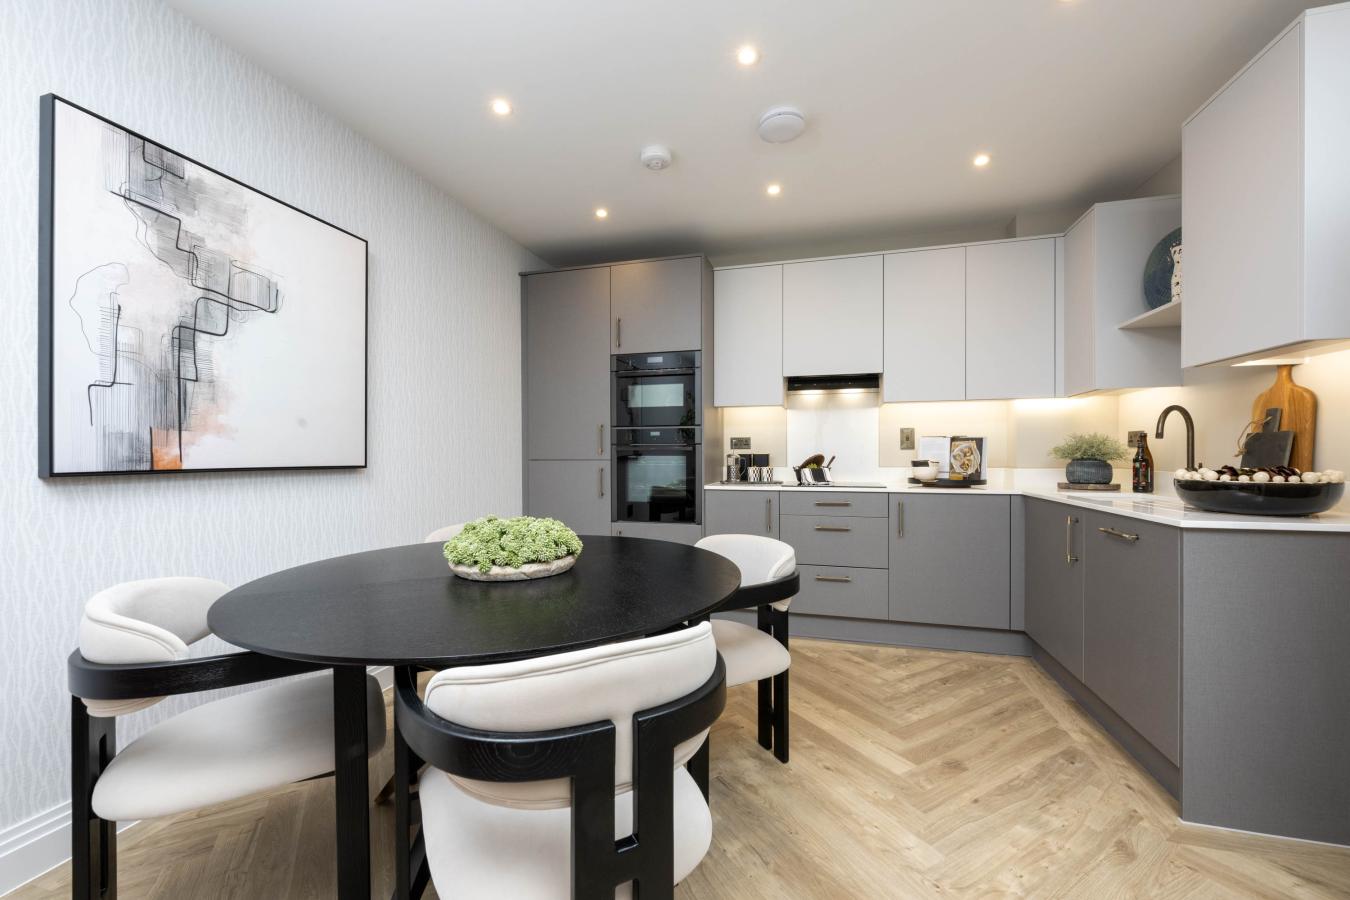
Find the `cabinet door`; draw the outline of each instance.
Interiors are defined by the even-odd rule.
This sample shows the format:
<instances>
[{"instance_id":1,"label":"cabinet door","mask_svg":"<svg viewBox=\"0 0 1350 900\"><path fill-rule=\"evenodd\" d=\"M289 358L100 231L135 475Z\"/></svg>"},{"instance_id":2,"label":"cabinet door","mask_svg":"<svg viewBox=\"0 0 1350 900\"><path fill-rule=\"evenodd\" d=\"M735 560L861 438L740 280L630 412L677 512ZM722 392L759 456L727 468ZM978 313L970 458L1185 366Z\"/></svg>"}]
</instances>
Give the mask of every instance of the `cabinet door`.
<instances>
[{"instance_id":1,"label":"cabinet door","mask_svg":"<svg viewBox=\"0 0 1350 900\"><path fill-rule=\"evenodd\" d=\"M1083 682L1171 761L1180 763L1180 530L1166 526L1085 511L1085 564Z\"/></svg>"},{"instance_id":2,"label":"cabinet door","mask_svg":"<svg viewBox=\"0 0 1350 900\"><path fill-rule=\"evenodd\" d=\"M608 458L609 435L610 369L607 332L610 306L609 270L603 267L533 275L525 278L525 393L528 459L587 459Z\"/></svg>"},{"instance_id":3,"label":"cabinet door","mask_svg":"<svg viewBox=\"0 0 1350 900\"><path fill-rule=\"evenodd\" d=\"M1081 559L1083 551L1083 522L1081 512L1072 506L1027 498L1025 502L1025 632L1079 680L1083 680L1083 603L1085 566Z\"/></svg>"},{"instance_id":4,"label":"cabinet door","mask_svg":"<svg viewBox=\"0 0 1350 900\"><path fill-rule=\"evenodd\" d=\"M1001 629L1010 628L1010 589L1011 505L1008 496L914 495L894 496L890 512L889 617L895 621Z\"/></svg>"},{"instance_id":5,"label":"cabinet door","mask_svg":"<svg viewBox=\"0 0 1350 900\"><path fill-rule=\"evenodd\" d=\"M773 491L743 490L733 488L725 490L706 490L704 496L704 530L707 535L720 534L755 534L779 538L779 494Z\"/></svg>"},{"instance_id":6,"label":"cabinet door","mask_svg":"<svg viewBox=\"0 0 1350 900\"><path fill-rule=\"evenodd\" d=\"M1064 240L1064 331L1059 350L1063 355L1064 393L1069 396L1095 390L1094 289L1096 234L1096 209L1088 211L1066 234ZM1119 321L1129 319L1129 315L1121 317Z\"/></svg>"},{"instance_id":7,"label":"cabinet door","mask_svg":"<svg viewBox=\"0 0 1350 900\"><path fill-rule=\"evenodd\" d=\"M1044 398L1055 396L1056 349L1055 344L1055 242L1053 238L975 245L967 247L966 314L966 395L968 399Z\"/></svg>"},{"instance_id":8,"label":"cabinet door","mask_svg":"<svg viewBox=\"0 0 1350 900\"><path fill-rule=\"evenodd\" d=\"M891 254L884 257L884 339L883 398L885 402L965 399L965 300L966 248L957 247Z\"/></svg>"},{"instance_id":9,"label":"cabinet door","mask_svg":"<svg viewBox=\"0 0 1350 900\"><path fill-rule=\"evenodd\" d=\"M782 406L784 401L782 280L783 265L719 270L714 273L714 406Z\"/></svg>"},{"instance_id":10,"label":"cabinet door","mask_svg":"<svg viewBox=\"0 0 1350 900\"><path fill-rule=\"evenodd\" d=\"M882 318L882 259L880 255L788 264L783 266L783 372L785 376L875 373L881 371L883 359Z\"/></svg>"},{"instance_id":11,"label":"cabinet door","mask_svg":"<svg viewBox=\"0 0 1350 900\"><path fill-rule=\"evenodd\" d=\"M556 518L580 534L609 534L611 529L610 500L610 464L605 461L565 461L550 460L528 462L528 478L527 513L532 516Z\"/></svg>"},{"instance_id":12,"label":"cabinet door","mask_svg":"<svg viewBox=\"0 0 1350 900\"><path fill-rule=\"evenodd\" d=\"M701 350L701 300L703 258L689 257L611 266L611 310L613 319L610 337L613 354L630 353Z\"/></svg>"}]
</instances>

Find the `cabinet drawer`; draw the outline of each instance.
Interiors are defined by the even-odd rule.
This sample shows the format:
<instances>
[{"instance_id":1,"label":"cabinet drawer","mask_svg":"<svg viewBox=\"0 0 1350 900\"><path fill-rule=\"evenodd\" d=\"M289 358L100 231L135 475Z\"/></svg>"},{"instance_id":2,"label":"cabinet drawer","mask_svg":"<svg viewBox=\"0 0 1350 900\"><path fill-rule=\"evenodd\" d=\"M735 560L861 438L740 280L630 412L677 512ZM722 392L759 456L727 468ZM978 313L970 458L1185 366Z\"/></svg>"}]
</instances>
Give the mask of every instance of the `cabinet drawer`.
<instances>
[{"instance_id":1,"label":"cabinet drawer","mask_svg":"<svg viewBox=\"0 0 1350 900\"><path fill-rule=\"evenodd\" d=\"M780 521L781 539L793 547L799 564L857 567L886 568L888 557L888 520L876 518L783 515Z\"/></svg>"},{"instance_id":2,"label":"cabinet drawer","mask_svg":"<svg viewBox=\"0 0 1350 900\"><path fill-rule=\"evenodd\" d=\"M801 584L800 591L791 604L791 614L811 614L883 620L887 618L887 571L878 569L798 565Z\"/></svg>"},{"instance_id":3,"label":"cabinet drawer","mask_svg":"<svg viewBox=\"0 0 1350 900\"><path fill-rule=\"evenodd\" d=\"M788 515L853 516L883 518L888 515L887 495L883 493L824 492L809 488L796 491L783 491L781 513Z\"/></svg>"}]
</instances>

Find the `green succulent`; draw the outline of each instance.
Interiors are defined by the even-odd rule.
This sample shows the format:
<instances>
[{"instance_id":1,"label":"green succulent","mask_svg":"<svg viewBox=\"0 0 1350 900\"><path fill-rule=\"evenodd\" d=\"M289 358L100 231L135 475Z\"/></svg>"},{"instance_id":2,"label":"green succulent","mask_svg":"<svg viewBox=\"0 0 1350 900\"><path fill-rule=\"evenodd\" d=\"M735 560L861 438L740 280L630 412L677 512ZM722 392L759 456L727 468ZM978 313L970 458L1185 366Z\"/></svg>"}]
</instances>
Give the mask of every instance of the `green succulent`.
<instances>
[{"instance_id":1,"label":"green succulent","mask_svg":"<svg viewBox=\"0 0 1350 900\"><path fill-rule=\"evenodd\" d=\"M1075 433L1069 435L1064 442L1053 448L1051 452L1056 458L1067 460L1084 459L1108 462L1129 457L1129 449L1121 442L1103 433L1079 434Z\"/></svg>"},{"instance_id":2,"label":"green succulent","mask_svg":"<svg viewBox=\"0 0 1350 900\"><path fill-rule=\"evenodd\" d=\"M503 519L495 516L488 516L467 524L460 533L444 544L444 557L453 564L476 567L481 573L488 573L493 566L517 568L529 563L550 562L569 555L580 555L583 545L576 533L558 519L523 516Z\"/></svg>"}]
</instances>

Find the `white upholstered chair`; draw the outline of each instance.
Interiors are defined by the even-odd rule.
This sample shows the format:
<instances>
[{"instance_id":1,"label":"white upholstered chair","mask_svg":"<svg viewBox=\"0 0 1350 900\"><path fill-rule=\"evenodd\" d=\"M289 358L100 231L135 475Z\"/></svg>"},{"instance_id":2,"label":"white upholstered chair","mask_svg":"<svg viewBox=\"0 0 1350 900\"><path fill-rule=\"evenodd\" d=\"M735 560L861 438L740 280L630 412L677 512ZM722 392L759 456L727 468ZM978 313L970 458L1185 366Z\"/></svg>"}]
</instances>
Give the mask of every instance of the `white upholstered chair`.
<instances>
[{"instance_id":1,"label":"white upholstered chair","mask_svg":"<svg viewBox=\"0 0 1350 900\"><path fill-rule=\"evenodd\" d=\"M631 897L634 879L643 898L671 896L672 887L695 868L710 847L712 822L706 799L684 766L699 748L724 704L724 678L709 623L653 637L509 663L453 668L433 675L419 699L413 670L400 669L396 690L397 753L396 770L405 774L429 762L420 779L421 837L408 846L408 819L400 818L401 870L396 897L421 887L407 860L425 858L440 896L544 900L548 898ZM406 779L400 775L400 809L407 809Z\"/></svg>"},{"instance_id":2,"label":"white upholstered chair","mask_svg":"<svg viewBox=\"0 0 1350 900\"><path fill-rule=\"evenodd\" d=\"M758 627L726 619L713 619L712 626L717 646L726 663L728 687L758 682L758 726L760 743L784 763L789 759L789 698L788 671L791 661L788 645L788 611L793 598L789 597L758 608ZM769 583L793 574L796 570L795 552L790 545L769 537L746 534L707 535L696 543L697 547L718 553L734 562L742 572L742 588Z\"/></svg>"},{"instance_id":3,"label":"white upholstered chair","mask_svg":"<svg viewBox=\"0 0 1350 900\"><path fill-rule=\"evenodd\" d=\"M115 822L172 815L330 773L334 767L333 695L331 673L314 664L293 662L246 652L189 658L189 645L209 635L207 610L228 588L218 581L184 576L126 582L97 593L87 602L79 631L79 649L71 656L74 896L82 897L115 895ZM299 677L199 705L155 725L120 749L116 749L115 718L156 704L167 695L247 684L302 673ZM385 734L385 708L378 682L368 676L368 724L372 754L382 746Z\"/></svg>"},{"instance_id":4,"label":"white upholstered chair","mask_svg":"<svg viewBox=\"0 0 1350 900\"><path fill-rule=\"evenodd\" d=\"M460 533L465 526L465 523L458 523L444 526L433 531L426 536L422 541L429 542L443 543L448 541Z\"/></svg>"}]
</instances>

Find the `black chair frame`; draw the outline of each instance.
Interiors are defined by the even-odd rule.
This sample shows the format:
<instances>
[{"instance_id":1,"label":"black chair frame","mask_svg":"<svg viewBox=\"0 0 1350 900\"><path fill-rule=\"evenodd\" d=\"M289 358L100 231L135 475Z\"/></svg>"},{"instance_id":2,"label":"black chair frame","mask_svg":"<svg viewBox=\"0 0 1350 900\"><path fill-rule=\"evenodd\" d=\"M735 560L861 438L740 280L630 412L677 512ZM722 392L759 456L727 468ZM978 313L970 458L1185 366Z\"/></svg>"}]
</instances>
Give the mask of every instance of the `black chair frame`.
<instances>
[{"instance_id":1,"label":"black chair frame","mask_svg":"<svg viewBox=\"0 0 1350 900\"><path fill-rule=\"evenodd\" d=\"M755 608L757 612L757 627L780 643L786 650L789 646L789 611L776 609L770 604L795 596L800 590L800 576L796 571L778 579L740 588L718 611ZM789 762L789 671L785 670L777 675L758 681L758 739L761 746L771 751L781 763ZM699 763L706 766L706 758Z\"/></svg>"},{"instance_id":2,"label":"black chair frame","mask_svg":"<svg viewBox=\"0 0 1350 900\"><path fill-rule=\"evenodd\" d=\"M423 763L460 777L497 782L519 782L571 778L572 897L576 900L609 900L617 886L633 880L635 898L658 900L673 897L673 751L678 744L711 727L725 707L725 665L719 654L712 676L695 691L668 703L633 715L633 834L615 840L614 795L615 727L609 720L547 731L506 733L477 730L445 720L427 708L418 694L416 667L400 667L395 674L396 877L395 900L420 898L430 878L423 833L413 831L416 817L409 784Z\"/></svg>"},{"instance_id":3,"label":"black chair frame","mask_svg":"<svg viewBox=\"0 0 1350 900\"><path fill-rule=\"evenodd\" d=\"M71 696L72 897L78 900L117 900L116 823L98 818L91 807L94 787L116 753L116 717L91 716L83 700L126 700L178 695L250 684L327 668L321 664L291 661L246 651L190 659L140 664L99 664L86 661L77 649L68 659L68 684Z\"/></svg>"}]
</instances>

